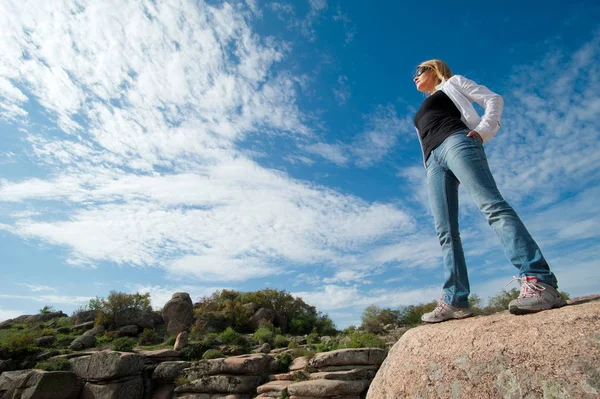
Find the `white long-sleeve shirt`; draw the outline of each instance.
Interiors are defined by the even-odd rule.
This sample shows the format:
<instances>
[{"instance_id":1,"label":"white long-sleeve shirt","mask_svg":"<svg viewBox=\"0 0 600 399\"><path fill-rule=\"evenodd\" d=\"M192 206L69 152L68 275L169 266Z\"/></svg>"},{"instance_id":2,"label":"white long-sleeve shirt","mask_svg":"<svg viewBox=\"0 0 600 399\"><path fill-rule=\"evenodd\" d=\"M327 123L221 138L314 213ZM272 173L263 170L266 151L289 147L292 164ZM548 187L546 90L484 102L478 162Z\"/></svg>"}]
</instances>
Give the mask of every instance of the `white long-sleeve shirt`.
<instances>
[{"instance_id":1,"label":"white long-sleeve shirt","mask_svg":"<svg viewBox=\"0 0 600 399\"><path fill-rule=\"evenodd\" d=\"M437 85L435 90L441 90L450 98L461 113L463 122L472 130L477 131L482 138L484 143L490 140L496 133L499 129L501 125L500 121L503 108L503 100L501 96L493 92L486 87L478 84L460 75L453 75L453 76ZM485 111L481 118L472 104L474 101L483 107Z\"/></svg>"}]
</instances>

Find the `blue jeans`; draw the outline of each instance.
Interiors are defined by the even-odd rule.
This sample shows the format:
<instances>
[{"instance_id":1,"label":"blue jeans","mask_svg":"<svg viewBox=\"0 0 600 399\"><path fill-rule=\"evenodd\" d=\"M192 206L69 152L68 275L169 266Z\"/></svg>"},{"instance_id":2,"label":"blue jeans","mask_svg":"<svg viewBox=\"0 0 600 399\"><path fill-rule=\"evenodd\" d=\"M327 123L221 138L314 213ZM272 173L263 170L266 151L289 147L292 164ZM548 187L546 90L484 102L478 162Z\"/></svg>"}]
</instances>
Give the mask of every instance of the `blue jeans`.
<instances>
[{"instance_id":1,"label":"blue jeans","mask_svg":"<svg viewBox=\"0 0 600 399\"><path fill-rule=\"evenodd\" d=\"M512 207L504 200L497 187L489 168L486 156L481 142L478 138L466 136L468 130L462 130L451 135L439 146L432 151L427 161L427 179L430 203L435 223L436 232L442 247L445 277L444 290L444 300L450 305L461 308L468 307L468 299L470 288L466 264L459 231L458 216L458 186L462 184L494 230L504 249L506 257L520 272L520 276L535 276L541 282L557 288L557 282L538 246Z\"/></svg>"}]
</instances>

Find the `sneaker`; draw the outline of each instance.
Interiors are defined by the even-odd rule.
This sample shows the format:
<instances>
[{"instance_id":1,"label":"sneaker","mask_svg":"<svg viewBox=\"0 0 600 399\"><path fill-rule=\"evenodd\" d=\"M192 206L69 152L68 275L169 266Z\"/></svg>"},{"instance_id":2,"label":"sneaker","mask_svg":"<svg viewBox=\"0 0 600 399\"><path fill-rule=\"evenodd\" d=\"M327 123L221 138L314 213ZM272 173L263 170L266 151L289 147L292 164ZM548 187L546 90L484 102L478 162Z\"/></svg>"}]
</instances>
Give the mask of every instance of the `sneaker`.
<instances>
[{"instance_id":1,"label":"sneaker","mask_svg":"<svg viewBox=\"0 0 600 399\"><path fill-rule=\"evenodd\" d=\"M509 309L510 313L517 315L527 314L564 306L567 304L565 300L557 290L557 289L549 285L539 282L537 277L527 276L520 278L513 277L513 281L520 281L521 285L521 289L519 297L509 303Z\"/></svg>"},{"instance_id":2,"label":"sneaker","mask_svg":"<svg viewBox=\"0 0 600 399\"><path fill-rule=\"evenodd\" d=\"M461 319L467 318L473 316L473 314L469 308L458 308L450 305L445 302L442 297L439 302L437 307L431 312L423 314L421 318L422 321L428 323L436 323L446 321L446 320Z\"/></svg>"}]
</instances>

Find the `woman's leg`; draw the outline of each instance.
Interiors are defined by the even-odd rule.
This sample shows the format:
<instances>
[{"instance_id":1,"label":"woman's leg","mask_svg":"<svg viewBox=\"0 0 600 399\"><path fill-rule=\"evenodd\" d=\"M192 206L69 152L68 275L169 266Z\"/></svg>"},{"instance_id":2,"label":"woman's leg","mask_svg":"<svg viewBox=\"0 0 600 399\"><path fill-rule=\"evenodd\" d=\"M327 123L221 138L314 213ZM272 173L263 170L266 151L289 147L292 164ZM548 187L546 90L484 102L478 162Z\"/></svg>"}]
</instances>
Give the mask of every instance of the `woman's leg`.
<instances>
[{"instance_id":1,"label":"woman's leg","mask_svg":"<svg viewBox=\"0 0 600 399\"><path fill-rule=\"evenodd\" d=\"M464 135L453 135L444 144L444 158L447 166L465 188L495 231L501 242L507 257L513 265L519 269L521 277L528 276L536 277L540 282L556 288L557 282L538 246L514 210L504 199L497 188L495 181L490 171L484 149L478 139Z\"/></svg>"},{"instance_id":2,"label":"woman's leg","mask_svg":"<svg viewBox=\"0 0 600 399\"><path fill-rule=\"evenodd\" d=\"M458 198L458 190L459 182L452 172L438 163L432 153L427 164L427 179L430 203L438 238L442 247L445 279L444 286L444 302L456 308L467 308L470 290L467 269L459 231L458 214L459 203Z\"/></svg>"}]
</instances>

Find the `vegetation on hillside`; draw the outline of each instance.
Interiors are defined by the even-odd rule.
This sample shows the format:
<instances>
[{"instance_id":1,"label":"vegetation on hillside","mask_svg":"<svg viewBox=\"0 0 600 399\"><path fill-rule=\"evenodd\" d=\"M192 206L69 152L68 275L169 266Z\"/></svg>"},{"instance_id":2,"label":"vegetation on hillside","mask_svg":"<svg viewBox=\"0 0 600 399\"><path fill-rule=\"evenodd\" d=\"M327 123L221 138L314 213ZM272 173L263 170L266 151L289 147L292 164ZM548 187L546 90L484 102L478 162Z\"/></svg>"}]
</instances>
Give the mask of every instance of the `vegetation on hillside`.
<instances>
[{"instance_id":1,"label":"vegetation on hillside","mask_svg":"<svg viewBox=\"0 0 600 399\"><path fill-rule=\"evenodd\" d=\"M195 305L194 314L195 320L191 330L188 344L181 351L181 359L190 360L210 359L226 356L243 354L258 350L282 349L277 358L282 368L298 356L311 356L315 353L344 348L374 347L385 348L390 346L408 329L420 324L421 315L435 308L437 301L394 309L371 305L364 310L359 327L350 326L343 331L338 331L329 317L320 313L312 306L284 291L265 289L260 291L244 293L232 290L222 290L202 298ZM176 337L168 337L164 323L142 330L134 337L123 337L113 328L118 317L125 312L144 312L150 314L157 313L150 308L150 294L129 294L112 291L107 298L94 298L85 306L79 309L70 317L57 317L49 321L30 323L10 323L0 327L0 359L12 359L12 369L19 369L37 367L47 370L67 370L70 366L65 359L52 356L73 352L68 346L83 332L74 330L73 320L82 313L92 311L96 325L103 325L107 330L96 337L96 348L123 351L133 351L139 349L172 348ZM469 299L472 310L478 315L487 315L506 309L510 301L520 294L516 288L493 295L483 307L481 297L473 294ZM263 320L258 326L249 319L258 308L271 309L273 322ZM46 306L40 309L40 314L48 314L54 311L53 307ZM49 336L55 338L44 345L39 338ZM561 292L565 299L569 299L569 294Z\"/></svg>"}]
</instances>

